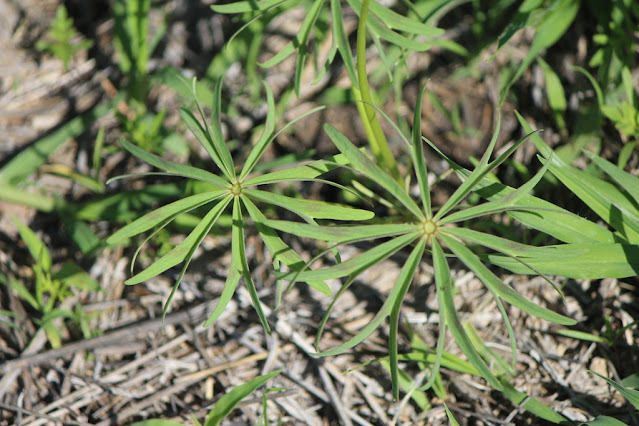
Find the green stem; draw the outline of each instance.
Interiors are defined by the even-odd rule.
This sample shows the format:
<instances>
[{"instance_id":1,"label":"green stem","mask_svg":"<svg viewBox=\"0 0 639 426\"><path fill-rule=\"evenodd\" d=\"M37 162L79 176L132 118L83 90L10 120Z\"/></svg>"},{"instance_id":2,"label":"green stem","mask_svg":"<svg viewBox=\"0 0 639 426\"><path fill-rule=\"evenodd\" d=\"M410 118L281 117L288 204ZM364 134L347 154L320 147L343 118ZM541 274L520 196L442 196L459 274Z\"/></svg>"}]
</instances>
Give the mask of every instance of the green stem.
<instances>
[{"instance_id":1,"label":"green stem","mask_svg":"<svg viewBox=\"0 0 639 426\"><path fill-rule=\"evenodd\" d=\"M363 109L358 104L358 110L363 121L372 151L378 163L383 167L396 179L401 182L401 176L399 172L394 158L376 115L369 87L366 68L366 23L370 0L363 0L359 20L357 32L357 69L359 85L359 95L354 88L354 93L358 99L360 94L363 102Z\"/></svg>"}]
</instances>

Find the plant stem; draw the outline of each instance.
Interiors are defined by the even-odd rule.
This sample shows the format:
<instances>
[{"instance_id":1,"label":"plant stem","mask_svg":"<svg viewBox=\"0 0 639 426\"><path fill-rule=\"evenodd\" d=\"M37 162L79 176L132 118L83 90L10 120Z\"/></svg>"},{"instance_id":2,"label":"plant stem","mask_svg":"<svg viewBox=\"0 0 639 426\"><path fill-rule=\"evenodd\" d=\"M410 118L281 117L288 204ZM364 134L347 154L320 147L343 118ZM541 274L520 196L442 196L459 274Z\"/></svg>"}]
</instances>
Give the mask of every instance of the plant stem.
<instances>
[{"instance_id":1,"label":"plant stem","mask_svg":"<svg viewBox=\"0 0 639 426\"><path fill-rule=\"evenodd\" d=\"M369 141L370 146L379 165L386 169L395 179L401 182L401 176L399 172L394 158L376 115L369 87L366 68L366 27L367 17L370 0L363 0L359 20L357 32L357 69L360 93L353 89L357 99L361 96L363 103L363 109L358 102L358 107Z\"/></svg>"}]
</instances>

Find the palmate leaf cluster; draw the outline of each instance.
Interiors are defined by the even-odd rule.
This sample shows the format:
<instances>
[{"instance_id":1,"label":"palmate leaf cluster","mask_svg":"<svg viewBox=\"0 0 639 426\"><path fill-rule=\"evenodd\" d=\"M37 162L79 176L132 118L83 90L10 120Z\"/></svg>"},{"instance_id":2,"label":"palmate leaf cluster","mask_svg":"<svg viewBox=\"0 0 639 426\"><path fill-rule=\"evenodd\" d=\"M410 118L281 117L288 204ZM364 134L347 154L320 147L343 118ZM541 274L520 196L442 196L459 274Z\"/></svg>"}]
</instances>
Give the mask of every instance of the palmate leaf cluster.
<instances>
[{"instance_id":1,"label":"palmate leaf cluster","mask_svg":"<svg viewBox=\"0 0 639 426\"><path fill-rule=\"evenodd\" d=\"M282 263L295 272L301 270L305 264L299 255L280 239L266 223L266 219L255 203L265 203L289 210L309 223L314 223L317 219L365 220L374 216L370 212L345 206L289 197L252 187L290 181L313 180L319 175L335 168L340 160L336 158L326 162L321 161L293 168L260 175L249 176L268 145L274 138L275 120L273 94L266 85L268 113L264 130L240 171L235 166L229 148L223 138L220 118L222 81L217 83L210 124L206 121L204 113L196 98L196 105L203 121L199 121L191 112L185 109L180 110L183 120L205 149L220 172L221 176L205 170L164 160L121 139L122 145L134 155L163 171L161 174L179 176L205 182L209 185L210 191L195 194L159 208L134 221L118 231L108 239L108 243L115 244L147 231L156 229L145 241L180 215L204 206L210 206L208 212L186 238L174 248L145 269L127 280L125 284L136 284L152 278L183 262L182 269L164 308L165 314L196 250L227 208L231 208L232 224L232 261L221 298L205 325L211 324L217 319L231 299L240 280L244 278L254 306L265 329L270 329L249 270L245 249L244 236L246 224L245 212L249 216L274 259L275 268ZM309 285L324 294L330 295L330 288L322 280L308 280ZM131 263L133 268L139 248ZM193 95L195 99L195 80L193 80Z\"/></svg>"}]
</instances>

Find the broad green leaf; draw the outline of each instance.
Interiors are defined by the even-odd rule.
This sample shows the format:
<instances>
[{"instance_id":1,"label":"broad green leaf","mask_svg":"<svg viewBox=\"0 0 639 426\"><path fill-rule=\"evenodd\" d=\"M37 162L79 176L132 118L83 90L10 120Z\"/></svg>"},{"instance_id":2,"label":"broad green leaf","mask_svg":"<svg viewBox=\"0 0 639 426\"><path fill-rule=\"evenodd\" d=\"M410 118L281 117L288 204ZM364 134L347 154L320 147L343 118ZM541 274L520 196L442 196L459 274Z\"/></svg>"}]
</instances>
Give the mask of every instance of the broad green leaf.
<instances>
[{"instance_id":1,"label":"broad green leaf","mask_svg":"<svg viewBox=\"0 0 639 426\"><path fill-rule=\"evenodd\" d=\"M401 294L406 291L405 285L409 285L414 273L415 268L422 256L424 247L421 241L412 252L409 258L403 268L390 294L389 294L381 308L369 323L353 337L346 342L333 349L315 354L322 357L336 355L354 347L361 342L373 332L390 313ZM383 244L377 247L402 239L402 236ZM387 253L386 257L399 249L399 247ZM366 257L372 257L368 254L376 249L372 249L365 253ZM383 259L381 257L370 264L377 263ZM415 239L418 235L412 235L411 241ZM421 251L417 250L421 246ZM344 262L345 263L350 262L351 260Z\"/></svg>"},{"instance_id":2,"label":"broad green leaf","mask_svg":"<svg viewBox=\"0 0 639 426\"><path fill-rule=\"evenodd\" d=\"M126 281L125 284L130 285L139 283L154 277L174 266L182 262L193 253L194 249L208 233L226 207L232 199L232 196L227 196L210 210L192 232L181 243L141 272Z\"/></svg>"},{"instance_id":3,"label":"broad green leaf","mask_svg":"<svg viewBox=\"0 0 639 426\"><path fill-rule=\"evenodd\" d=\"M462 260L467 267L477 275L481 280L496 296L500 297L520 309L540 318L560 324L567 325L574 325L576 321L539 306L518 293L511 287L505 284L486 267L475 254L462 244L454 239L447 236L442 232L440 237L457 257Z\"/></svg>"},{"instance_id":4,"label":"broad green leaf","mask_svg":"<svg viewBox=\"0 0 639 426\"><path fill-rule=\"evenodd\" d=\"M390 314L389 349L389 361L393 391L393 396L396 400L399 399L399 379L398 356L398 339L400 311L407 291L414 278L416 268L419 264L424 253L426 242L426 238L421 238L405 262L395 283L393 288L399 288L398 294L396 294L392 303Z\"/></svg>"},{"instance_id":5,"label":"broad green leaf","mask_svg":"<svg viewBox=\"0 0 639 426\"><path fill-rule=\"evenodd\" d=\"M414 232L419 232L420 228L418 224L392 224L370 225L321 226L319 226L295 222L271 220L267 220L266 224L270 227L298 236L339 243L351 242L388 237Z\"/></svg>"},{"instance_id":6,"label":"broad green leaf","mask_svg":"<svg viewBox=\"0 0 639 426\"><path fill-rule=\"evenodd\" d=\"M244 230L243 217L240 198L235 196L233 204L232 250L232 257L239 260L239 265L240 271L243 277L254 307L263 326L267 333L271 335L271 330L264 312L253 280L250 273L246 256L244 237Z\"/></svg>"},{"instance_id":7,"label":"broad green leaf","mask_svg":"<svg viewBox=\"0 0 639 426\"><path fill-rule=\"evenodd\" d=\"M330 204L326 202L292 198L265 191L248 189L244 189L243 194L252 199L272 204L279 206L296 214L303 218L322 219L357 220L365 220L370 219L375 216L371 211L353 208L338 204Z\"/></svg>"},{"instance_id":8,"label":"broad green leaf","mask_svg":"<svg viewBox=\"0 0 639 426\"><path fill-rule=\"evenodd\" d=\"M344 154L354 168L370 179L377 183L390 193L412 213L420 220L424 220L425 216L410 196L399 183L381 169L371 160L353 145L346 137L332 126L325 124L324 129L338 149Z\"/></svg>"},{"instance_id":9,"label":"broad green leaf","mask_svg":"<svg viewBox=\"0 0 639 426\"><path fill-rule=\"evenodd\" d=\"M238 1L227 4L214 4L210 6L214 12L226 14L232 14L256 11L263 11L270 8L284 3L289 0L261 0L259 1Z\"/></svg>"},{"instance_id":10,"label":"broad green leaf","mask_svg":"<svg viewBox=\"0 0 639 426\"><path fill-rule=\"evenodd\" d=\"M354 274L357 274L375 264L380 262L418 238L421 233L415 232L399 236L389 241L378 245L371 249L355 257L343 262L330 267L311 271L305 271L297 276L297 280L305 281L310 280L325 280L344 277ZM284 277L288 278L295 274L289 273Z\"/></svg>"},{"instance_id":11,"label":"broad green leaf","mask_svg":"<svg viewBox=\"0 0 639 426\"><path fill-rule=\"evenodd\" d=\"M437 239L432 239L432 247L433 263L438 294L442 296L443 305L441 307L445 316L445 320L455 340L466 356L471 364L477 369L481 376L497 389L501 391L502 387L475 349L465 331L459 318L454 302L453 293L454 291L449 268L445 255Z\"/></svg>"},{"instance_id":12,"label":"broad green leaf","mask_svg":"<svg viewBox=\"0 0 639 426\"><path fill-rule=\"evenodd\" d=\"M514 18L510 20L510 21L506 27L498 37L498 47L496 51L488 60L492 60L503 48L514 35L520 30L527 26L532 12L543 4L544 0L525 0L520 6Z\"/></svg>"},{"instance_id":13,"label":"broad green leaf","mask_svg":"<svg viewBox=\"0 0 639 426\"><path fill-rule=\"evenodd\" d=\"M210 412L205 422L204 426L217 426L230 414L240 401L251 394L271 378L279 374L282 370L277 370L265 375L259 376L246 383L245 383L234 388L228 392L216 402L213 408Z\"/></svg>"},{"instance_id":14,"label":"broad green leaf","mask_svg":"<svg viewBox=\"0 0 639 426\"><path fill-rule=\"evenodd\" d=\"M566 424L569 420L538 400L522 392L518 391L505 379L501 380L502 387L501 391L510 401L517 406L520 406L529 412L547 421L557 424Z\"/></svg>"},{"instance_id":15,"label":"broad green leaf","mask_svg":"<svg viewBox=\"0 0 639 426\"><path fill-rule=\"evenodd\" d=\"M158 225L168 219L191 210L207 203L215 200L228 193L228 190L219 190L204 193L196 194L174 202L152 211L119 230L107 239L107 244L118 244L133 236L146 231Z\"/></svg>"},{"instance_id":16,"label":"broad green leaf","mask_svg":"<svg viewBox=\"0 0 639 426\"><path fill-rule=\"evenodd\" d=\"M298 254L282 241L259 210L248 198L243 197L242 200L245 206L264 242L272 256L286 265L293 271L300 272L306 268L306 263ZM309 285L327 296L331 295L330 287L322 281L309 281Z\"/></svg>"},{"instance_id":17,"label":"broad green leaf","mask_svg":"<svg viewBox=\"0 0 639 426\"><path fill-rule=\"evenodd\" d=\"M216 175L201 169L168 161L146 151L130 143L123 139L120 139L121 144L132 154L150 164L171 174L208 182L221 188L228 188L230 183Z\"/></svg>"},{"instance_id":18,"label":"broad green leaf","mask_svg":"<svg viewBox=\"0 0 639 426\"><path fill-rule=\"evenodd\" d=\"M421 129L422 101L424 93L426 89L426 85L424 85L417 98L413 121L411 146L412 158L420 190L423 208L426 213L426 217L430 219L432 215L430 192L430 188L428 182L428 175L425 156L423 151Z\"/></svg>"},{"instance_id":19,"label":"broad green leaf","mask_svg":"<svg viewBox=\"0 0 639 426\"><path fill-rule=\"evenodd\" d=\"M544 257L520 257L527 264L525 265L510 257L498 254L484 256L489 262L518 274L541 273L545 275L559 275L570 278L581 279L616 278L622 278L635 276L639 274L639 245L599 243L589 244L567 244L555 246L547 246L543 248L550 253L555 253L555 258ZM533 273L527 265L536 269Z\"/></svg>"},{"instance_id":20,"label":"broad green leaf","mask_svg":"<svg viewBox=\"0 0 639 426\"><path fill-rule=\"evenodd\" d=\"M21 238L27 246L31 255L38 265L45 271L50 271L52 266L50 254L46 246L31 229L13 217L11 219L18 229Z\"/></svg>"}]
</instances>

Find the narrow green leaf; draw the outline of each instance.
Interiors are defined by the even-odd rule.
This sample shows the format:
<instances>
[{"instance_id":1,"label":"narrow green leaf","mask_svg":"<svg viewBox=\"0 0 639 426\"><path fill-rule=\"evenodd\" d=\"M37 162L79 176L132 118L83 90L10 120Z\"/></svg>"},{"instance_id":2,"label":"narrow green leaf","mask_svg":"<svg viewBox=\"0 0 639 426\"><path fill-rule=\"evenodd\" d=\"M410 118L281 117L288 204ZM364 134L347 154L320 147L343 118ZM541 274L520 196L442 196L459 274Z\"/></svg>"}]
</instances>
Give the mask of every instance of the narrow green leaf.
<instances>
[{"instance_id":1,"label":"narrow green leaf","mask_svg":"<svg viewBox=\"0 0 639 426\"><path fill-rule=\"evenodd\" d=\"M281 370L277 370L265 375L259 376L246 383L245 383L234 388L217 401L207 417L204 426L217 426L229 415L241 400L251 394L270 379L281 372Z\"/></svg>"},{"instance_id":2,"label":"narrow green leaf","mask_svg":"<svg viewBox=\"0 0 639 426\"><path fill-rule=\"evenodd\" d=\"M432 247L433 263L435 271L435 276L438 294L442 294L443 308L446 324L450 327L451 333L459 346L467 357L470 363L477 369L481 376L497 389L501 390L502 386L479 355L464 330L460 320L454 303L453 292L454 291L449 268L445 255L437 239L432 239Z\"/></svg>"},{"instance_id":3,"label":"narrow green leaf","mask_svg":"<svg viewBox=\"0 0 639 426\"><path fill-rule=\"evenodd\" d=\"M586 244L567 244L555 246L547 246L543 249L555 254L555 258L550 258L546 255L542 257L521 257L525 265L512 258L498 254L484 256L489 262L518 274L541 273L547 275L559 275L570 278L581 279L616 278L623 278L639 275L639 245L598 243ZM535 273L526 264L536 269Z\"/></svg>"},{"instance_id":4,"label":"narrow green leaf","mask_svg":"<svg viewBox=\"0 0 639 426\"><path fill-rule=\"evenodd\" d=\"M424 220L425 216L418 206L400 184L378 166L352 144L345 136L332 126L325 124L324 129L338 149L344 154L354 168L370 179L377 183L390 193L412 213L420 220Z\"/></svg>"},{"instance_id":5,"label":"narrow green leaf","mask_svg":"<svg viewBox=\"0 0 639 426\"><path fill-rule=\"evenodd\" d=\"M231 180L223 162L219 154L216 150L211 135L202 125L191 111L183 108L178 109L182 119L192 133L200 143L200 144L207 152L213 161L222 173L227 179ZM224 179L218 177L218 178L226 183ZM201 108L197 102L198 108Z\"/></svg>"},{"instance_id":6,"label":"narrow green leaf","mask_svg":"<svg viewBox=\"0 0 639 426\"><path fill-rule=\"evenodd\" d=\"M300 272L306 268L306 264L300 256L286 244L279 237L272 227L268 226L268 221L251 200L246 197L242 197L243 202L256 227L273 258L278 260L285 264L294 272ZM331 295L330 287L324 281L310 281L309 285L327 296Z\"/></svg>"},{"instance_id":7,"label":"narrow green leaf","mask_svg":"<svg viewBox=\"0 0 639 426\"><path fill-rule=\"evenodd\" d=\"M246 196L252 199L276 205L293 212L303 218L322 219L357 220L365 220L370 219L375 216L371 211L353 208L344 205L327 203L327 202L300 199L284 196L266 191L246 189L243 192Z\"/></svg>"},{"instance_id":8,"label":"narrow green leaf","mask_svg":"<svg viewBox=\"0 0 639 426\"><path fill-rule=\"evenodd\" d=\"M21 238L25 243L32 257L43 270L49 272L52 266L52 262L49 251L45 244L42 241L31 229L16 219L11 216L11 219L18 229Z\"/></svg>"},{"instance_id":9,"label":"narrow green leaf","mask_svg":"<svg viewBox=\"0 0 639 426\"><path fill-rule=\"evenodd\" d=\"M311 238L339 243L352 242L388 237L414 232L419 232L419 225L413 224L392 224L370 225L320 226L295 222L271 220L267 220L266 224L272 228L302 237Z\"/></svg>"},{"instance_id":10,"label":"narrow green leaf","mask_svg":"<svg viewBox=\"0 0 639 426\"><path fill-rule=\"evenodd\" d=\"M531 192L546 172L550 164L545 164L535 175L535 176L523 185L507 195L503 197L490 202L471 207L451 214L440 220L439 224L458 222L490 214L516 209L515 205L522 197ZM521 209L521 206L516 207Z\"/></svg>"},{"instance_id":11,"label":"narrow green leaf","mask_svg":"<svg viewBox=\"0 0 639 426\"><path fill-rule=\"evenodd\" d=\"M411 150L413 162L419 186L424 210L427 218L432 218L432 213L430 191L430 187L428 183L428 175L425 156L423 151L421 129L422 101L424 93L426 89L426 85L424 85L417 98L413 121Z\"/></svg>"},{"instance_id":12,"label":"narrow green leaf","mask_svg":"<svg viewBox=\"0 0 639 426\"><path fill-rule=\"evenodd\" d=\"M238 1L227 4L217 4L209 5L214 12L226 14L233 14L257 11L263 11L272 7L282 4L289 0L262 0L258 1Z\"/></svg>"},{"instance_id":13,"label":"narrow green leaf","mask_svg":"<svg viewBox=\"0 0 639 426\"><path fill-rule=\"evenodd\" d=\"M502 298L514 306L542 319L565 325L574 325L576 321L542 307L529 300L518 293L511 287L506 285L485 266L475 254L462 244L455 240L441 233L440 237L448 246L455 255L460 258L469 269L474 272L489 289L497 296Z\"/></svg>"},{"instance_id":14,"label":"narrow green leaf","mask_svg":"<svg viewBox=\"0 0 639 426\"><path fill-rule=\"evenodd\" d=\"M184 261L192 253L194 249L208 233L226 207L233 198L228 196L212 208L195 228L187 237L187 238L169 252L156 261L147 268L126 281L125 284L131 285L139 283L154 277L174 266Z\"/></svg>"},{"instance_id":15,"label":"narrow green leaf","mask_svg":"<svg viewBox=\"0 0 639 426\"><path fill-rule=\"evenodd\" d=\"M358 273L379 262L406 246L419 237L420 232L415 232L399 236L391 240L381 244L355 257L343 262L330 267L311 271L306 271L298 275L297 279L302 281L313 280L325 280L343 277ZM295 274L289 273L284 277L288 278Z\"/></svg>"},{"instance_id":16,"label":"narrow green leaf","mask_svg":"<svg viewBox=\"0 0 639 426\"><path fill-rule=\"evenodd\" d=\"M233 258L228 273L222 293L213 311L202 327L207 327L214 323L224 311L234 294L241 277L239 262L239 259Z\"/></svg>"},{"instance_id":17,"label":"narrow green leaf","mask_svg":"<svg viewBox=\"0 0 639 426\"><path fill-rule=\"evenodd\" d=\"M626 172L620 168L599 156L596 155L588 151L583 151L594 163L611 177L614 181L618 183L620 187L627 191L637 205L638 212L639 210L639 178Z\"/></svg>"},{"instance_id":18,"label":"narrow green leaf","mask_svg":"<svg viewBox=\"0 0 639 426\"><path fill-rule=\"evenodd\" d=\"M396 29L410 33L434 37L440 36L444 33L443 29L437 28L421 22L418 18L412 18L398 14L389 8L381 5L375 1L371 1L370 8L371 13L376 16L390 28ZM355 4L360 3L356 0L352 0Z\"/></svg>"},{"instance_id":19,"label":"narrow green leaf","mask_svg":"<svg viewBox=\"0 0 639 426\"><path fill-rule=\"evenodd\" d=\"M315 355L322 357L336 355L341 353L357 345L372 333L390 313L402 292L405 291L404 285L409 285L414 273L414 271L422 256L424 247L421 241L412 252L409 258L403 268L391 292L378 312L370 322L359 332L353 337L346 342L331 350L321 352ZM399 237L382 245L395 241L399 240L403 237ZM365 253L369 257L373 257L368 254L376 249L372 249ZM397 248L388 253L386 257L399 249ZM372 263L373 264L382 260L380 258ZM412 239L417 237L413 234ZM421 246L421 251L418 250Z\"/></svg>"},{"instance_id":20,"label":"narrow green leaf","mask_svg":"<svg viewBox=\"0 0 639 426\"><path fill-rule=\"evenodd\" d=\"M174 202L152 211L124 227L117 231L106 240L107 244L118 244L131 237L146 231L154 227L170 218L189 211L193 209L215 200L228 193L228 190L220 190L196 194Z\"/></svg>"},{"instance_id":21,"label":"narrow green leaf","mask_svg":"<svg viewBox=\"0 0 639 426\"><path fill-rule=\"evenodd\" d=\"M264 85L267 97L267 115L263 131L258 141L251 151L247 159L239 176L239 180L243 181L253 169L269 144L273 139L271 138L275 125L275 108L273 94L269 86L264 81Z\"/></svg>"},{"instance_id":22,"label":"narrow green leaf","mask_svg":"<svg viewBox=\"0 0 639 426\"><path fill-rule=\"evenodd\" d=\"M311 180L323 174L336 169L349 163L344 155L340 154L321 160L315 161L305 165L277 171L254 177L245 181L243 184L244 187L290 181Z\"/></svg>"},{"instance_id":23,"label":"narrow green leaf","mask_svg":"<svg viewBox=\"0 0 639 426\"><path fill-rule=\"evenodd\" d=\"M236 175L232 157L228 147L224 139L221 124L221 113L222 81L222 77L216 81L211 116L211 124L209 128L205 121L206 129L211 136L209 140L213 143L213 149L217 152L222 163L222 169L229 180L233 182L236 180ZM198 106L203 119L204 119L204 115L198 103Z\"/></svg>"},{"instance_id":24,"label":"narrow green leaf","mask_svg":"<svg viewBox=\"0 0 639 426\"><path fill-rule=\"evenodd\" d=\"M565 94L560 78L548 64L539 56L537 60L543 70L546 87L546 92L549 105L553 113L556 122L560 130L566 131L566 124L564 116L567 106Z\"/></svg>"},{"instance_id":25,"label":"narrow green leaf","mask_svg":"<svg viewBox=\"0 0 639 426\"><path fill-rule=\"evenodd\" d=\"M333 25L333 36L351 83L355 90L359 90L359 85L357 77L356 69L347 35L344 26L343 17L340 0L330 0L331 4L331 8Z\"/></svg>"},{"instance_id":26,"label":"narrow green leaf","mask_svg":"<svg viewBox=\"0 0 639 426\"><path fill-rule=\"evenodd\" d=\"M593 371L588 370L589 373L595 374L605 380L611 386L616 389L621 394L639 411L639 391L634 390L621 385L613 380L608 379L610 378L605 377L600 374Z\"/></svg>"},{"instance_id":27,"label":"narrow green leaf","mask_svg":"<svg viewBox=\"0 0 639 426\"><path fill-rule=\"evenodd\" d=\"M492 171L492 168L487 165L494 149L499 133L501 125L501 115L498 115L498 120L491 140L477 167L474 169L468 177L447 200L434 217L435 220L439 220L447 213L459 204L488 173ZM493 168L497 166L494 164Z\"/></svg>"},{"instance_id":28,"label":"narrow green leaf","mask_svg":"<svg viewBox=\"0 0 639 426\"><path fill-rule=\"evenodd\" d=\"M545 160L551 162L550 170L558 179L604 220L631 242L639 242L639 208L629 200L627 195L613 185L588 173L569 166L554 156L549 160Z\"/></svg>"},{"instance_id":29,"label":"narrow green leaf","mask_svg":"<svg viewBox=\"0 0 639 426\"><path fill-rule=\"evenodd\" d=\"M244 278L247 289L252 300L253 305L264 328L268 334L271 334L271 330L264 312L253 280L250 273L246 256L244 238L244 228L240 198L235 196L233 206L232 248L232 257L239 260L239 266L241 274Z\"/></svg>"},{"instance_id":30,"label":"narrow green leaf","mask_svg":"<svg viewBox=\"0 0 639 426\"><path fill-rule=\"evenodd\" d=\"M120 139L121 144L132 154L152 165L171 174L193 179L204 181L220 187L220 189L229 187L229 183L218 176L204 170L193 167L172 162L161 158L153 154L149 153L130 143L123 139Z\"/></svg>"},{"instance_id":31,"label":"narrow green leaf","mask_svg":"<svg viewBox=\"0 0 639 426\"><path fill-rule=\"evenodd\" d=\"M502 379L502 393L517 406L520 406L529 412L547 421L557 424L566 424L569 420L538 400L522 392L516 390L506 379Z\"/></svg>"},{"instance_id":32,"label":"narrow green leaf","mask_svg":"<svg viewBox=\"0 0 639 426\"><path fill-rule=\"evenodd\" d=\"M414 278L415 271L421 260L425 249L426 239L422 237L415 247L404 264L396 281L393 288L399 288L392 304L390 314L389 351L389 360L393 390L393 396L396 400L399 399L399 379L398 356L398 339L400 311L407 291Z\"/></svg>"}]
</instances>

